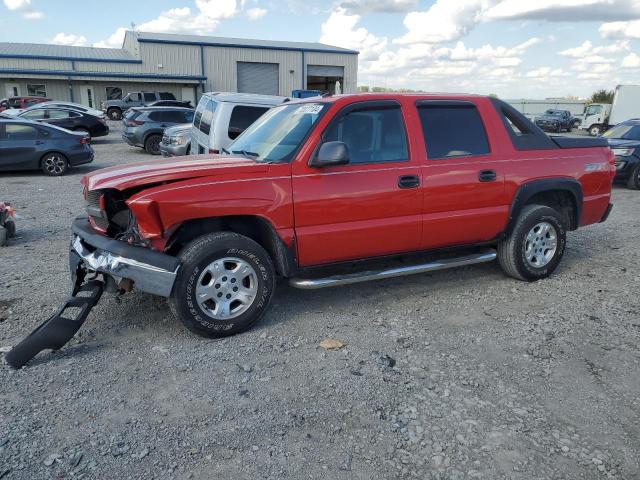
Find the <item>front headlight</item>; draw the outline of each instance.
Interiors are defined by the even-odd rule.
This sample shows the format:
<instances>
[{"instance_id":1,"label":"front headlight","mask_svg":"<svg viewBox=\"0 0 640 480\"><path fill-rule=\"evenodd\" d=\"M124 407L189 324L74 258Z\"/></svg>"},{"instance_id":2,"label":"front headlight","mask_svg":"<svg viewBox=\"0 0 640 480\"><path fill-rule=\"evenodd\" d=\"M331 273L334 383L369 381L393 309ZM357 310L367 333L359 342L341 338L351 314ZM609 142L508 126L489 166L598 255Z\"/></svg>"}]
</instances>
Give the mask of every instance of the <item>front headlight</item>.
<instances>
[{"instance_id":1,"label":"front headlight","mask_svg":"<svg viewBox=\"0 0 640 480\"><path fill-rule=\"evenodd\" d=\"M174 138L174 143L177 145L183 145L185 140L184 135L181 134L176 136L172 138Z\"/></svg>"},{"instance_id":2,"label":"front headlight","mask_svg":"<svg viewBox=\"0 0 640 480\"><path fill-rule=\"evenodd\" d=\"M630 156L633 154L634 150L633 148L613 148L612 150L614 154L614 155L622 157Z\"/></svg>"}]
</instances>

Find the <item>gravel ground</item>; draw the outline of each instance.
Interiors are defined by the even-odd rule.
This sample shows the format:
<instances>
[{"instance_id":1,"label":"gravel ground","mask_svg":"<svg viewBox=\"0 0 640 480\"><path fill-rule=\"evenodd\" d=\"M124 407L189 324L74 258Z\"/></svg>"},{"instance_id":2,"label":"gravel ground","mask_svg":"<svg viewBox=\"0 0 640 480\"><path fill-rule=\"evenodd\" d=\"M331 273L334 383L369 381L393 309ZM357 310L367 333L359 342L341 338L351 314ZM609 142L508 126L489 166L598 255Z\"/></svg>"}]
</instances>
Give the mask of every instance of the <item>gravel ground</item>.
<instances>
[{"instance_id":1,"label":"gravel ground","mask_svg":"<svg viewBox=\"0 0 640 480\"><path fill-rule=\"evenodd\" d=\"M639 193L616 187L614 193L615 208L609 221L570 234L566 255L555 276L530 285L505 278L496 263L322 291L297 291L281 283L266 319L250 332L222 340L208 340L192 335L173 318L164 300L138 293L116 299L106 294L76 337L60 351L43 353L23 369L15 372L0 361L0 479L96 478L345 479L417 478L426 479L640 479L640 330L638 230L640 226ZM68 292L67 251L70 221L84 209L79 178L92 169L149 159L143 151L121 144L116 123L110 137L95 140L96 162L61 178L47 178L35 172L0 176L0 198L13 201L19 214L19 237L0 251L0 346L12 346L52 313ZM347 344L339 350L325 350L318 344L329 337Z\"/></svg>"}]
</instances>

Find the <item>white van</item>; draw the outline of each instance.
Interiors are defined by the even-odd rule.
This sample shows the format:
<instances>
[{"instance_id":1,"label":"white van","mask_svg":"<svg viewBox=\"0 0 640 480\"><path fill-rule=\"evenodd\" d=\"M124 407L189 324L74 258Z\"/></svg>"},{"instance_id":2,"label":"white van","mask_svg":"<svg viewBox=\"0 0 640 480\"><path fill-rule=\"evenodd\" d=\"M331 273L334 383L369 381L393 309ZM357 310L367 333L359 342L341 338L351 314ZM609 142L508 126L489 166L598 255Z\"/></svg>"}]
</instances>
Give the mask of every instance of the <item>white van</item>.
<instances>
[{"instance_id":1,"label":"white van","mask_svg":"<svg viewBox=\"0 0 640 480\"><path fill-rule=\"evenodd\" d=\"M191 131L191 145L190 154L195 155L209 153L219 153L225 148L247 128L264 113L271 108L281 104L286 101L287 97L240 93L208 92L201 97L196 110Z\"/></svg>"}]
</instances>

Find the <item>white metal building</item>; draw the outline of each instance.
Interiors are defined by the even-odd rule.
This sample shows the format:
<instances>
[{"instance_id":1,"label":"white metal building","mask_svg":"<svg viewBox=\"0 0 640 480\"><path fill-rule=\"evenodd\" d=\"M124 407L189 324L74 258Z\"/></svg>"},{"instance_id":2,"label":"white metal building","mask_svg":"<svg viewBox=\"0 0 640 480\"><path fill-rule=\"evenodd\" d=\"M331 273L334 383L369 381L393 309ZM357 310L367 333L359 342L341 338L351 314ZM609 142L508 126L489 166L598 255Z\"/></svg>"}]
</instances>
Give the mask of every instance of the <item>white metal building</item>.
<instances>
[{"instance_id":1,"label":"white metal building","mask_svg":"<svg viewBox=\"0 0 640 480\"><path fill-rule=\"evenodd\" d=\"M0 43L0 98L20 95L43 96L58 100L73 101L96 107L104 100L118 98L130 91L171 91L178 99L191 100L194 104L203 91L225 91L289 96L294 89L314 89L333 92L338 81L344 93L356 92L358 52L317 43L271 41L185 35L163 34L127 31L122 49L108 49L38 44Z\"/></svg>"}]
</instances>

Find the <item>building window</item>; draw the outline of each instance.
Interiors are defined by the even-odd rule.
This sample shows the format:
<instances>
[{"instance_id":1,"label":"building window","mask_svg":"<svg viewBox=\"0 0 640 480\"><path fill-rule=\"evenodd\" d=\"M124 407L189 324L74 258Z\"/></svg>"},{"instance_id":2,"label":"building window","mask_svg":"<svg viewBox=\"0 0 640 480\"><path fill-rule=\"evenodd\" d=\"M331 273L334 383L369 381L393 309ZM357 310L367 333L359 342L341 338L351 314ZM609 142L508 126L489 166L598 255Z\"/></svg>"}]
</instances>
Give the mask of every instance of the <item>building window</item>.
<instances>
[{"instance_id":1,"label":"building window","mask_svg":"<svg viewBox=\"0 0 640 480\"><path fill-rule=\"evenodd\" d=\"M105 87L106 95L107 100L118 100L122 98L122 88L118 87Z\"/></svg>"},{"instance_id":2,"label":"building window","mask_svg":"<svg viewBox=\"0 0 640 480\"><path fill-rule=\"evenodd\" d=\"M29 96L46 97L46 88L44 84L27 84L27 95Z\"/></svg>"}]
</instances>

